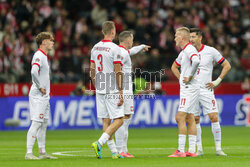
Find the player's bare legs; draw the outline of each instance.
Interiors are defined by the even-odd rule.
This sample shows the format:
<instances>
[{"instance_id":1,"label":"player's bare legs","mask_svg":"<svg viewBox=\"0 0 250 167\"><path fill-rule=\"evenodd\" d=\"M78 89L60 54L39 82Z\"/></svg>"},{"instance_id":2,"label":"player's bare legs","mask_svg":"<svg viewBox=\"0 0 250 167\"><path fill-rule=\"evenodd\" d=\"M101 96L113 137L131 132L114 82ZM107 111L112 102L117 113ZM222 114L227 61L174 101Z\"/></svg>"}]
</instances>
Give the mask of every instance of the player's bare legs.
<instances>
[{"instance_id":1,"label":"player's bare legs","mask_svg":"<svg viewBox=\"0 0 250 167\"><path fill-rule=\"evenodd\" d=\"M181 153L185 153L185 149L186 137L187 132L186 121L187 113L178 111L178 112L176 116L176 121L178 125L179 138L178 139L178 149Z\"/></svg>"},{"instance_id":2,"label":"player's bare legs","mask_svg":"<svg viewBox=\"0 0 250 167\"><path fill-rule=\"evenodd\" d=\"M167 157L186 157L185 151L186 135L187 131L186 122L187 113L179 111L178 111L176 116L176 120L178 127L179 136L178 137L178 150L171 155Z\"/></svg>"},{"instance_id":3,"label":"player's bare legs","mask_svg":"<svg viewBox=\"0 0 250 167\"><path fill-rule=\"evenodd\" d=\"M115 132L123 123L123 119L122 117L120 118L116 118L114 119L112 124L111 125L111 120L108 118L103 118L103 133L97 142L95 142L91 145L93 146L96 152L96 154L98 158L102 158L101 153L103 143L104 144L110 139L111 139L109 144L113 145L112 146L111 150L115 151L116 149L114 142L114 139L113 141L112 136ZM116 155L113 156L112 154L112 158L120 158L120 156L118 153L116 157Z\"/></svg>"},{"instance_id":4,"label":"player's bare legs","mask_svg":"<svg viewBox=\"0 0 250 167\"><path fill-rule=\"evenodd\" d=\"M192 114L186 114L188 113L178 111L177 116L176 114L176 119L178 126L179 133L178 144L178 149L174 154L169 156L170 157L183 157L190 156L195 157L196 155L195 151L196 135L196 129L194 115ZM189 141L189 148L188 152L185 153L185 146L186 140L187 128L186 124L188 125Z\"/></svg>"},{"instance_id":5,"label":"player's bare legs","mask_svg":"<svg viewBox=\"0 0 250 167\"><path fill-rule=\"evenodd\" d=\"M112 158L116 158L119 153L117 150L115 142L112 135L111 137L110 135L110 137L107 142L107 144L112 154ZM107 130L111 123L111 119L105 118L103 120L103 132L105 132Z\"/></svg>"},{"instance_id":6,"label":"player's bare legs","mask_svg":"<svg viewBox=\"0 0 250 167\"><path fill-rule=\"evenodd\" d=\"M114 119L113 123L109 126L108 127L105 132L111 136L112 136L117 129L123 124L123 118L117 118L115 119Z\"/></svg>"}]
</instances>

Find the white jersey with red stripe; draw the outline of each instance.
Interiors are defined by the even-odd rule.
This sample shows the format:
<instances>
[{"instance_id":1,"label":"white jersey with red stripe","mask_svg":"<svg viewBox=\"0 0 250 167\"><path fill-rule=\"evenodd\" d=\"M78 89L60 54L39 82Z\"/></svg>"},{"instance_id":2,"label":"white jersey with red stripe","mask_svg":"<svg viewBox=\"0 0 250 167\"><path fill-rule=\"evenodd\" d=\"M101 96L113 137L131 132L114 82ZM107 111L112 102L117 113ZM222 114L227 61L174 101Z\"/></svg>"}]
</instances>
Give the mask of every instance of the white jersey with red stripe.
<instances>
[{"instance_id":1,"label":"white jersey with red stripe","mask_svg":"<svg viewBox=\"0 0 250 167\"><path fill-rule=\"evenodd\" d=\"M116 44L109 40L103 40L99 42L92 48L91 53L91 58L90 62L95 63L96 75L96 93L104 94L113 93L118 93L118 87L116 83L116 79L114 69L114 64L119 63L122 65L121 59L120 48Z\"/></svg>"},{"instance_id":2,"label":"white jersey with red stripe","mask_svg":"<svg viewBox=\"0 0 250 167\"><path fill-rule=\"evenodd\" d=\"M184 84L183 81L184 77L188 77L189 70L191 69L192 63L192 57L195 56L199 56L197 51L196 48L189 43L183 48L183 49L178 56L175 61L176 64L181 67L180 77L179 82L181 87L186 86L185 82ZM198 85L199 80L198 82L196 75L198 74L195 74L193 79L188 83L188 85L193 85L191 86Z\"/></svg>"},{"instance_id":3,"label":"white jersey with red stripe","mask_svg":"<svg viewBox=\"0 0 250 167\"><path fill-rule=\"evenodd\" d=\"M214 63L215 62L219 63L217 64L221 64L224 62L225 58L221 55L219 51L213 47L208 46L206 45L202 45L201 49L198 52L201 58L199 66L197 72L197 80L198 78L200 85L201 83L201 87L205 88L205 85L210 82L212 81L212 74Z\"/></svg>"},{"instance_id":4,"label":"white jersey with red stripe","mask_svg":"<svg viewBox=\"0 0 250 167\"><path fill-rule=\"evenodd\" d=\"M31 62L32 67L34 66L38 66L39 68L38 74L36 79L32 74L32 85L29 94L30 97L44 99L49 99L50 97L50 71L49 67L48 58L46 54L40 49L38 49L35 53L32 59L32 64ZM43 88L46 90L46 94L44 95L43 96L39 89L39 88ZM39 87L38 85L39 83Z\"/></svg>"}]
</instances>

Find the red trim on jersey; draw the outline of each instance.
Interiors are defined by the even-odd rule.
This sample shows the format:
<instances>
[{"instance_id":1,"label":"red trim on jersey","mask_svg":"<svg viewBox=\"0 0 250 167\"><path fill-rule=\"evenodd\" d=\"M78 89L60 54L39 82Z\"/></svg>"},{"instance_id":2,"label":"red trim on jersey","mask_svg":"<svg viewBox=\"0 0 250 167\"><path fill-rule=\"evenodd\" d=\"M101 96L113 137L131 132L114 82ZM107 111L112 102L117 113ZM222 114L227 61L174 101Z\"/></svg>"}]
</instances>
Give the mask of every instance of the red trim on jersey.
<instances>
[{"instance_id":1,"label":"red trim on jersey","mask_svg":"<svg viewBox=\"0 0 250 167\"><path fill-rule=\"evenodd\" d=\"M203 43L202 46L198 52L201 52L204 48L205 45Z\"/></svg>"},{"instance_id":2,"label":"red trim on jersey","mask_svg":"<svg viewBox=\"0 0 250 167\"><path fill-rule=\"evenodd\" d=\"M90 60L90 62L95 63L95 61L94 60Z\"/></svg>"},{"instance_id":3,"label":"red trim on jersey","mask_svg":"<svg viewBox=\"0 0 250 167\"><path fill-rule=\"evenodd\" d=\"M193 54L190 58L191 62L192 61L192 57L195 56L197 56L197 54Z\"/></svg>"},{"instance_id":4,"label":"red trim on jersey","mask_svg":"<svg viewBox=\"0 0 250 167\"><path fill-rule=\"evenodd\" d=\"M129 55L130 53L130 51L125 48L125 47L121 45L117 45L122 48L123 48L128 51Z\"/></svg>"},{"instance_id":5,"label":"red trim on jersey","mask_svg":"<svg viewBox=\"0 0 250 167\"><path fill-rule=\"evenodd\" d=\"M117 64L121 64L122 67L123 65L121 61L115 61L112 63Z\"/></svg>"},{"instance_id":6,"label":"red trim on jersey","mask_svg":"<svg viewBox=\"0 0 250 167\"><path fill-rule=\"evenodd\" d=\"M40 76L40 65L37 63L33 63L32 66L35 65L37 65L39 68L38 73Z\"/></svg>"},{"instance_id":7,"label":"red trim on jersey","mask_svg":"<svg viewBox=\"0 0 250 167\"><path fill-rule=\"evenodd\" d=\"M176 59L174 62L179 66L182 66L178 63L177 63Z\"/></svg>"},{"instance_id":8,"label":"red trim on jersey","mask_svg":"<svg viewBox=\"0 0 250 167\"><path fill-rule=\"evenodd\" d=\"M225 59L223 56L218 62L218 64L221 64Z\"/></svg>"},{"instance_id":9,"label":"red trim on jersey","mask_svg":"<svg viewBox=\"0 0 250 167\"><path fill-rule=\"evenodd\" d=\"M124 48L126 50L127 50L124 46L120 45L117 46Z\"/></svg>"},{"instance_id":10,"label":"red trim on jersey","mask_svg":"<svg viewBox=\"0 0 250 167\"><path fill-rule=\"evenodd\" d=\"M192 43L187 43L182 50L183 50L190 44Z\"/></svg>"},{"instance_id":11,"label":"red trim on jersey","mask_svg":"<svg viewBox=\"0 0 250 167\"><path fill-rule=\"evenodd\" d=\"M44 54L44 55L48 57L46 53L42 50L40 49L37 50L40 51Z\"/></svg>"},{"instance_id":12,"label":"red trim on jersey","mask_svg":"<svg viewBox=\"0 0 250 167\"><path fill-rule=\"evenodd\" d=\"M103 40L105 39L101 40L103 42L113 42L110 40Z\"/></svg>"}]
</instances>

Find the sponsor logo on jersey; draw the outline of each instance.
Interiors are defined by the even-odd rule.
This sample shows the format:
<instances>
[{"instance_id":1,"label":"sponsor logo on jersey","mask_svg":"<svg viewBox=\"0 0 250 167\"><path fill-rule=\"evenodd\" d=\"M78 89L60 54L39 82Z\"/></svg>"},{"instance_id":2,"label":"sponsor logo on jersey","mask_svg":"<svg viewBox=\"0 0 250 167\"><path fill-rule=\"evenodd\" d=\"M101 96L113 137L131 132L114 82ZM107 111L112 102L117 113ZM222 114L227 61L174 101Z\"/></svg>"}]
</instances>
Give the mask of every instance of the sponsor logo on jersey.
<instances>
[{"instance_id":1,"label":"sponsor logo on jersey","mask_svg":"<svg viewBox=\"0 0 250 167\"><path fill-rule=\"evenodd\" d=\"M35 62L39 62L40 60L41 59L37 58L36 57Z\"/></svg>"}]
</instances>

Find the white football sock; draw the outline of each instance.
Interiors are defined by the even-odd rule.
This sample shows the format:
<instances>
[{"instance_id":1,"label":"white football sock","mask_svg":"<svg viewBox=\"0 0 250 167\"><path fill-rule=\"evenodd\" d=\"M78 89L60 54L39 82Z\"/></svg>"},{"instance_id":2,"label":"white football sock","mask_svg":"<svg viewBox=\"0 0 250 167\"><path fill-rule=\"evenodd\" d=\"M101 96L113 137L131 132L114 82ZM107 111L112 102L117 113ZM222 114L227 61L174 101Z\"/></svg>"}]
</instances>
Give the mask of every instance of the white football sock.
<instances>
[{"instance_id":1,"label":"white football sock","mask_svg":"<svg viewBox=\"0 0 250 167\"><path fill-rule=\"evenodd\" d=\"M110 137L109 134L108 135L105 131L101 136L98 141L101 146L107 142Z\"/></svg>"},{"instance_id":2,"label":"white football sock","mask_svg":"<svg viewBox=\"0 0 250 167\"><path fill-rule=\"evenodd\" d=\"M220 123L218 122L214 122L216 123L212 123L212 131L214 138L216 149L216 151L221 150L221 130Z\"/></svg>"},{"instance_id":3,"label":"white football sock","mask_svg":"<svg viewBox=\"0 0 250 167\"><path fill-rule=\"evenodd\" d=\"M115 133L116 144L116 148L119 153L123 152L122 148L123 146L124 139L125 129L125 119L124 122L122 126L120 126L120 127Z\"/></svg>"},{"instance_id":4,"label":"white football sock","mask_svg":"<svg viewBox=\"0 0 250 167\"><path fill-rule=\"evenodd\" d=\"M178 144L178 150L183 153L185 152L185 147L186 139L186 135L180 134L179 133Z\"/></svg>"},{"instance_id":5,"label":"white football sock","mask_svg":"<svg viewBox=\"0 0 250 167\"><path fill-rule=\"evenodd\" d=\"M37 140L39 148L39 152L41 153L45 153L46 152L45 148L46 138L46 133L48 121L48 119L44 119L44 123L42 123L42 125L40 129L38 131L37 136Z\"/></svg>"},{"instance_id":6,"label":"white football sock","mask_svg":"<svg viewBox=\"0 0 250 167\"><path fill-rule=\"evenodd\" d=\"M196 142L197 146L197 150L199 150L203 151L202 144L202 137L201 136L202 132L201 127L199 122L197 125L196 123L197 133L197 137Z\"/></svg>"},{"instance_id":7,"label":"white football sock","mask_svg":"<svg viewBox=\"0 0 250 167\"><path fill-rule=\"evenodd\" d=\"M32 123L28 131L27 136L27 153L32 153L33 147L37 136L36 136L38 131L42 125L42 123L37 121L32 121Z\"/></svg>"},{"instance_id":8,"label":"white football sock","mask_svg":"<svg viewBox=\"0 0 250 167\"><path fill-rule=\"evenodd\" d=\"M116 148L116 145L113 138L112 140L108 140L107 143L107 144L109 148L112 153L117 153L118 152Z\"/></svg>"},{"instance_id":9,"label":"white football sock","mask_svg":"<svg viewBox=\"0 0 250 167\"><path fill-rule=\"evenodd\" d=\"M122 150L125 154L128 152L127 144L128 138L128 130L131 120L131 118L127 119L124 119L124 123L125 129L124 138Z\"/></svg>"},{"instance_id":10,"label":"white football sock","mask_svg":"<svg viewBox=\"0 0 250 167\"><path fill-rule=\"evenodd\" d=\"M188 136L189 140L189 147L188 152L191 153L195 153L196 140L196 136L194 135L190 135Z\"/></svg>"}]
</instances>

